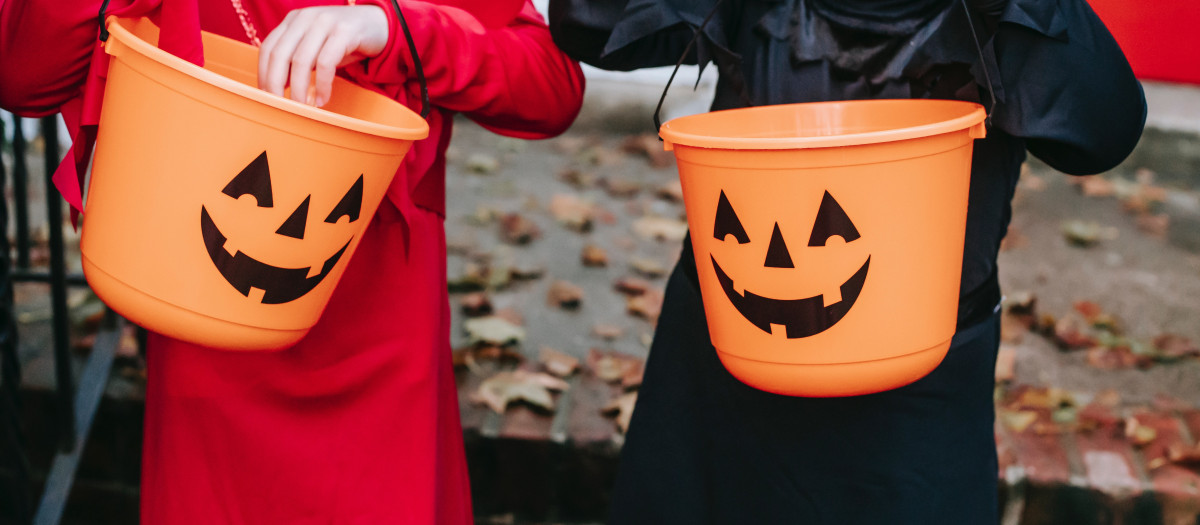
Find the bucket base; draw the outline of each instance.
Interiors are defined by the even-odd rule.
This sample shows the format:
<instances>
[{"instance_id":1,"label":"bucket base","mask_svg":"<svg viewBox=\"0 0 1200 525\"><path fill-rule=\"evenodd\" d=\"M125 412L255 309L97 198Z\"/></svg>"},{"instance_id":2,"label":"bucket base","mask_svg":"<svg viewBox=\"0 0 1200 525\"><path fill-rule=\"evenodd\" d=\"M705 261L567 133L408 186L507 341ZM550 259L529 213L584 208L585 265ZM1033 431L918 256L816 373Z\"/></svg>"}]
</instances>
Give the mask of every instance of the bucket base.
<instances>
[{"instance_id":1,"label":"bucket base","mask_svg":"<svg viewBox=\"0 0 1200 525\"><path fill-rule=\"evenodd\" d=\"M766 362L747 359L717 350L717 354L726 369L735 377L751 387L778 394L805 397L840 397L871 394L904 386L925 376L939 365L950 347L950 339L943 343L917 352L887 359L849 363L823 364L793 364Z\"/></svg>"},{"instance_id":2,"label":"bucket base","mask_svg":"<svg viewBox=\"0 0 1200 525\"><path fill-rule=\"evenodd\" d=\"M82 260L83 270L88 283L99 298L115 311L141 327L182 341L221 350L246 351L267 351L284 349L296 343L306 335L308 330L284 330L256 327L225 321L184 309L156 298L132 287L99 268L85 256Z\"/></svg>"}]
</instances>

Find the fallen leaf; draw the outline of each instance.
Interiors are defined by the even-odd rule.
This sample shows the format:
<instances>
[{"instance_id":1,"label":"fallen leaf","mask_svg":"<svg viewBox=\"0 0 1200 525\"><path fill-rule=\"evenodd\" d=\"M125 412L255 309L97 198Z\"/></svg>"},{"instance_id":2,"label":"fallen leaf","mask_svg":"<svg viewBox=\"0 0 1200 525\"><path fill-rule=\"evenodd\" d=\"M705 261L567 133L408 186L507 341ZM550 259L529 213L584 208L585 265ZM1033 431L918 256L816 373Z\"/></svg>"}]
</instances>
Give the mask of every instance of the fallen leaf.
<instances>
[{"instance_id":1,"label":"fallen leaf","mask_svg":"<svg viewBox=\"0 0 1200 525\"><path fill-rule=\"evenodd\" d=\"M1053 332L1054 337L1059 346L1068 349L1088 348L1095 346L1098 342L1091 324L1079 315L1071 313L1055 321Z\"/></svg>"},{"instance_id":2,"label":"fallen leaf","mask_svg":"<svg viewBox=\"0 0 1200 525\"><path fill-rule=\"evenodd\" d=\"M566 168L558 172L557 178L568 184L580 189L592 187L596 184L597 178L595 174L590 172L586 172L572 168Z\"/></svg>"},{"instance_id":3,"label":"fallen leaf","mask_svg":"<svg viewBox=\"0 0 1200 525\"><path fill-rule=\"evenodd\" d=\"M587 365L599 379L608 382L616 382L621 381L630 373L642 367L643 360L639 358L613 350L601 350L593 348L588 351Z\"/></svg>"},{"instance_id":4,"label":"fallen leaf","mask_svg":"<svg viewBox=\"0 0 1200 525\"><path fill-rule=\"evenodd\" d=\"M469 317L481 317L492 313L492 305L487 294L483 292L474 292L462 296L459 301L463 314Z\"/></svg>"},{"instance_id":5,"label":"fallen leaf","mask_svg":"<svg viewBox=\"0 0 1200 525\"><path fill-rule=\"evenodd\" d=\"M581 255L581 261L584 266L591 267L603 267L607 266L608 262L607 252L602 248L595 245L589 244L584 246Z\"/></svg>"},{"instance_id":6,"label":"fallen leaf","mask_svg":"<svg viewBox=\"0 0 1200 525\"><path fill-rule=\"evenodd\" d=\"M465 162L465 166L468 171L479 174L487 174L495 171L499 166L499 161L493 156L481 153L475 153L468 156Z\"/></svg>"},{"instance_id":7,"label":"fallen leaf","mask_svg":"<svg viewBox=\"0 0 1200 525\"><path fill-rule=\"evenodd\" d=\"M1200 347L1194 344L1191 339L1180 335L1167 333L1156 336L1152 341L1152 346L1159 355L1171 359L1176 359L1200 355Z\"/></svg>"},{"instance_id":8,"label":"fallen leaf","mask_svg":"<svg viewBox=\"0 0 1200 525\"><path fill-rule=\"evenodd\" d=\"M448 279L448 291L451 293L460 293L480 291L486 288L488 281L488 277L489 269L484 265L473 262L468 262L463 265L462 273L457 277Z\"/></svg>"},{"instance_id":9,"label":"fallen leaf","mask_svg":"<svg viewBox=\"0 0 1200 525\"><path fill-rule=\"evenodd\" d=\"M569 385L561 379L545 373L517 370L513 371L500 372L484 380L472 396L472 400L486 405L494 411L502 414L511 402L522 401L551 412L555 409L550 391L562 391L568 389Z\"/></svg>"},{"instance_id":10,"label":"fallen leaf","mask_svg":"<svg viewBox=\"0 0 1200 525\"><path fill-rule=\"evenodd\" d=\"M1011 346L1002 344L998 351L995 369L995 381L999 383L1011 382L1014 379L1016 358L1016 349Z\"/></svg>"},{"instance_id":11,"label":"fallen leaf","mask_svg":"<svg viewBox=\"0 0 1200 525\"><path fill-rule=\"evenodd\" d=\"M579 359L549 347L544 346L540 348L539 361L546 369L550 373L559 377L567 377L573 374L578 368L580 362Z\"/></svg>"},{"instance_id":12,"label":"fallen leaf","mask_svg":"<svg viewBox=\"0 0 1200 525\"><path fill-rule=\"evenodd\" d=\"M1114 184L1110 181L1098 175L1081 177L1078 185L1084 196L1091 197L1110 197L1116 194L1116 190Z\"/></svg>"},{"instance_id":13,"label":"fallen leaf","mask_svg":"<svg viewBox=\"0 0 1200 525\"><path fill-rule=\"evenodd\" d=\"M576 309L580 306L584 293L582 288L566 281L560 280L556 280L550 286L547 299L550 305L565 309Z\"/></svg>"},{"instance_id":14,"label":"fallen leaf","mask_svg":"<svg viewBox=\"0 0 1200 525\"><path fill-rule=\"evenodd\" d=\"M636 365L627 369L623 376L622 374L621 383L622 388L629 390L639 388L642 383L644 372L644 361L638 361Z\"/></svg>"},{"instance_id":15,"label":"fallen leaf","mask_svg":"<svg viewBox=\"0 0 1200 525\"><path fill-rule=\"evenodd\" d=\"M1088 350L1086 356L1088 364L1095 368L1105 370L1115 370L1135 367L1141 364L1142 360L1127 347L1123 346L1117 347L1097 346Z\"/></svg>"},{"instance_id":16,"label":"fallen leaf","mask_svg":"<svg viewBox=\"0 0 1200 525\"><path fill-rule=\"evenodd\" d=\"M626 177L614 176L605 178L600 181L600 185L611 197L618 198L630 198L635 196L642 190L642 185L638 182Z\"/></svg>"},{"instance_id":17,"label":"fallen leaf","mask_svg":"<svg viewBox=\"0 0 1200 525\"><path fill-rule=\"evenodd\" d=\"M510 267L510 271L512 279L517 280L531 280L540 278L545 272L545 268L540 265L526 262L515 264Z\"/></svg>"},{"instance_id":18,"label":"fallen leaf","mask_svg":"<svg viewBox=\"0 0 1200 525\"><path fill-rule=\"evenodd\" d=\"M644 347L649 348L652 346L653 340L653 334L649 333L642 333L640 336L640 340Z\"/></svg>"},{"instance_id":19,"label":"fallen leaf","mask_svg":"<svg viewBox=\"0 0 1200 525\"><path fill-rule=\"evenodd\" d=\"M1129 417L1125 419L1125 436L1135 446L1142 447L1147 445L1154 441L1157 436L1157 431L1152 427L1146 425L1142 425L1136 417Z\"/></svg>"},{"instance_id":20,"label":"fallen leaf","mask_svg":"<svg viewBox=\"0 0 1200 525\"><path fill-rule=\"evenodd\" d=\"M1022 172L1020 179L1021 188L1031 191L1039 192L1044 190L1046 186L1045 179L1032 173Z\"/></svg>"},{"instance_id":21,"label":"fallen leaf","mask_svg":"<svg viewBox=\"0 0 1200 525\"><path fill-rule=\"evenodd\" d=\"M1104 227L1095 222L1076 220L1069 220L1062 223L1062 232L1067 241L1072 245L1079 247L1090 247L1098 243L1103 240L1111 240L1116 238L1118 234L1116 228Z\"/></svg>"},{"instance_id":22,"label":"fallen leaf","mask_svg":"<svg viewBox=\"0 0 1200 525\"><path fill-rule=\"evenodd\" d=\"M519 245L528 244L541 235L540 229L534 222L518 213L509 213L500 218L501 238L507 243Z\"/></svg>"},{"instance_id":23,"label":"fallen leaf","mask_svg":"<svg viewBox=\"0 0 1200 525\"><path fill-rule=\"evenodd\" d=\"M666 151L662 142L656 134L643 134L626 138L622 145L622 150L628 153L638 154L647 158L649 164L655 168L661 168L670 166L674 159L673 153Z\"/></svg>"},{"instance_id":24,"label":"fallen leaf","mask_svg":"<svg viewBox=\"0 0 1200 525\"><path fill-rule=\"evenodd\" d=\"M660 315L663 302L663 294L655 289L651 289L640 295L629 297L627 300L627 311L633 315L647 320L652 323L655 323Z\"/></svg>"},{"instance_id":25,"label":"fallen leaf","mask_svg":"<svg viewBox=\"0 0 1200 525\"><path fill-rule=\"evenodd\" d=\"M580 163L596 166L610 166L620 164L623 159L623 155L600 144L594 144L582 150L575 155L575 160Z\"/></svg>"},{"instance_id":26,"label":"fallen leaf","mask_svg":"<svg viewBox=\"0 0 1200 525\"><path fill-rule=\"evenodd\" d=\"M679 203L683 203L683 193L680 181L674 180L658 187L655 191L655 195L660 198L672 202Z\"/></svg>"},{"instance_id":27,"label":"fallen leaf","mask_svg":"<svg viewBox=\"0 0 1200 525\"><path fill-rule=\"evenodd\" d=\"M494 315L496 317L506 320L511 323L519 326L524 324L524 316L518 311L511 307L509 308L503 308L496 311Z\"/></svg>"},{"instance_id":28,"label":"fallen leaf","mask_svg":"<svg viewBox=\"0 0 1200 525\"><path fill-rule=\"evenodd\" d=\"M614 282L614 288L619 292L628 296L637 296L643 294L653 286L650 282L640 278L627 276L619 278Z\"/></svg>"},{"instance_id":29,"label":"fallen leaf","mask_svg":"<svg viewBox=\"0 0 1200 525\"><path fill-rule=\"evenodd\" d=\"M1165 213L1152 214L1150 213L1142 213L1136 219L1136 225L1140 231L1152 236L1161 238L1166 236L1170 225L1170 217Z\"/></svg>"},{"instance_id":30,"label":"fallen leaf","mask_svg":"<svg viewBox=\"0 0 1200 525\"><path fill-rule=\"evenodd\" d=\"M646 257L632 257L630 260L630 267L637 273L648 278L655 279L664 276L667 272L666 266L659 260Z\"/></svg>"},{"instance_id":31,"label":"fallen leaf","mask_svg":"<svg viewBox=\"0 0 1200 525\"><path fill-rule=\"evenodd\" d=\"M1181 443L1176 443L1171 445L1167 449L1167 457L1171 463L1194 470L1200 470L1200 443L1189 445Z\"/></svg>"},{"instance_id":32,"label":"fallen leaf","mask_svg":"<svg viewBox=\"0 0 1200 525\"><path fill-rule=\"evenodd\" d=\"M687 223L681 220L663 217L649 216L637 219L633 224L633 231L640 236L644 238L662 241L681 241L686 235L688 231Z\"/></svg>"},{"instance_id":33,"label":"fallen leaf","mask_svg":"<svg viewBox=\"0 0 1200 525\"><path fill-rule=\"evenodd\" d=\"M1037 412L1024 410L1019 411L999 410L999 416L1005 427L1014 432L1020 433L1024 431L1037 420Z\"/></svg>"},{"instance_id":34,"label":"fallen leaf","mask_svg":"<svg viewBox=\"0 0 1200 525\"><path fill-rule=\"evenodd\" d=\"M569 229L579 232L586 232L592 229L594 208L592 204L584 201L577 196L566 194L556 194L551 199L549 209L557 221Z\"/></svg>"},{"instance_id":35,"label":"fallen leaf","mask_svg":"<svg viewBox=\"0 0 1200 525\"><path fill-rule=\"evenodd\" d=\"M584 137L568 136L560 136L553 140L554 146L557 151L566 155L573 155L580 151L583 147L587 145L590 139Z\"/></svg>"},{"instance_id":36,"label":"fallen leaf","mask_svg":"<svg viewBox=\"0 0 1200 525\"><path fill-rule=\"evenodd\" d=\"M597 323L592 326L592 334L602 339L609 340L613 340L621 338L624 334L624 329L618 325L601 323Z\"/></svg>"},{"instance_id":37,"label":"fallen leaf","mask_svg":"<svg viewBox=\"0 0 1200 525\"><path fill-rule=\"evenodd\" d=\"M525 330L521 327L507 319L495 315L470 319L464 321L464 326L471 343L487 343L504 346L508 344L521 342L525 337Z\"/></svg>"},{"instance_id":38,"label":"fallen leaf","mask_svg":"<svg viewBox=\"0 0 1200 525\"><path fill-rule=\"evenodd\" d=\"M623 434L627 432L636 403L638 393L635 391L624 393L607 404L601 411L604 415L615 415L616 419L616 424Z\"/></svg>"}]
</instances>

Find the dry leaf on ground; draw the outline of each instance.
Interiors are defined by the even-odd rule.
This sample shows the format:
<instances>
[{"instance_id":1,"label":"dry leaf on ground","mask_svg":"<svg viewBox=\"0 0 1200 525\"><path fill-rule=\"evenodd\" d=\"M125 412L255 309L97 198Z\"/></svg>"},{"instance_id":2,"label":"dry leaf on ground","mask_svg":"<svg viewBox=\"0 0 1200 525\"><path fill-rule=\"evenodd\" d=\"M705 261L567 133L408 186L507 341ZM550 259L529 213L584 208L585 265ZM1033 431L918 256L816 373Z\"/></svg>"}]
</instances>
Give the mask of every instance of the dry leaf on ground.
<instances>
[{"instance_id":1,"label":"dry leaf on ground","mask_svg":"<svg viewBox=\"0 0 1200 525\"><path fill-rule=\"evenodd\" d=\"M486 343L498 345L503 345L521 342L525 337L525 329L507 319L494 315L465 320L464 326L471 343Z\"/></svg>"},{"instance_id":2,"label":"dry leaf on ground","mask_svg":"<svg viewBox=\"0 0 1200 525\"><path fill-rule=\"evenodd\" d=\"M1015 375L1016 353L1016 348L1010 345L1001 344L997 356L995 370L995 381L999 383L1011 382Z\"/></svg>"},{"instance_id":3,"label":"dry leaf on ground","mask_svg":"<svg viewBox=\"0 0 1200 525\"><path fill-rule=\"evenodd\" d=\"M630 198L635 196L642 190L642 185L635 180L626 177L616 176L603 178L600 182L600 186L613 198Z\"/></svg>"},{"instance_id":4,"label":"dry leaf on ground","mask_svg":"<svg viewBox=\"0 0 1200 525\"><path fill-rule=\"evenodd\" d=\"M603 267L607 266L608 262L607 252L602 248L595 245L590 244L585 245L581 253L581 263L587 267Z\"/></svg>"},{"instance_id":5,"label":"dry leaf on ground","mask_svg":"<svg viewBox=\"0 0 1200 525\"><path fill-rule=\"evenodd\" d=\"M629 153L645 156L652 167L659 168L670 166L674 159L673 153L666 151L662 142L657 135L651 134L644 134L629 137L622 143L622 150Z\"/></svg>"},{"instance_id":6,"label":"dry leaf on ground","mask_svg":"<svg viewBox=\"0 0 1200 525\"><path fill-rule=\"evenodd\" d=\"M1140 231L1152 236L1161 238L1166 236L1170 226L1170 217L1165 213L1152 214L1148 213L1142 213L1136 219L1136 225Z\"/></svg>"},{"instance_id":7,"label":"dry leaf on ground","mask_svg":"<svg viewBox=\"0 0 1200 525\"><path fill-rule=\"evenodd\" d=\"M465 166L468 171L480 174L487 174L493 172L499 168L499 162L494 156L481 153L474 153L469 155L465 162Z\"/></svg>"},{"instance_id":8,"label":"dry leaf on ground","mask_svg":"<svg viewBox=\"0 0 1200 525\"><path fill-rule=\"evenodd\" d=\"M627 298L627 311L634 316L642 318L652 323L656 322L661 312L663 301L663 294L655 289L649 289L643 294Z\"/></svg>"},{"instance_id":9,"label":"dry leaf on ground","mask_svg":"<svg viewBox=\"0 0 1200 525\"><path fill-rule=\"evenodd\" d=\"M607 415L615 415L618 428L624 433L627 432L636 403L638 394L635 390L634 392L627 392L614 399L603 408L601 412Z\"/></svg>"},{"instance_id":10,"label":"dry leaf on ground","mask_svg":"<svg viewBox=\"0 0 1200 525\"><path fill-rule=\"evenodd\" d=\"M621 338L624 334L624 329L618 325L601 323L593 324L592 330L592 334L602 339L609 340L613 340Z\"/></svg>"},{"instance_id":11,"label":"dry leaf on ground","mask_svg":"<svg viewBox=\"0 0 1200 525\"><path fill-rule=\"evenodd\" d=\"M587 232L593 227L594 207L592 203L584 201L578 196L567 194L556 194L551 199L549 210L556 220L567 228L577 232Z\"/></svg>"},{"instance_id":12,"label":"dry leaf on ground","mask_svg":"<svg viewBox=\"0 0 1200 525\"><path fill-rule=\"evenodd\" d=\"M643 359L613 350L601 350L593 348L588 352L587 365L599 379L608 382L616 382L621 381L628 375L635 372L643 366Z\"/></svg>"},{"instance_id":13,"label":"dry leaf on ground","mask_svg":"<svg viewBox=\"0 0 1200 525\"><path fill-rule=\"evenodd\" d=\"M556 280L551 285L548 292L547 299L549 305L565 309L577 309L581 304L584 294L583 288L563 280Z\"/></svg>"},{"instance_id":14,"label":"dry leaf on ground","mask_svg":"<svg viewBox=\"0 0 1200 525\"><path fill-rule=\"evenodd\" d=\"M1112 240L1116 238L1119 233L1117 229L1112 227L1105 227L1096 222L1077 220L1069 220L1062 223L1062 232L1066 240L1072 245L1079 247L1090 247L1104 240Z\"/></svg>"},{"instance_id":15,"label":"dry leaf on ground","mask_svg":"<svg viewBox=\"0 0 1200 525\"><path fill-rule=\"evenodd\" d=\"M572 375L578 368L580 362L579 359L549 347L544 346L540 348L539 361L549 373L559 377L566 377Z\"/></svg>"},{"instance_id":16,"label":"dry leaf on ground","mask_svg":"<svg viewBox=\"0 0 1200 525\"><path fill-rule=\"evenodd\" d=\"M479 317L491 314L493 310L489 296L483 292L474 292L462 296L459 301L463 314L469 317Z\"/></svg>"},{"instance_id":17,"label":"dry leaf on ground","mask_svg":"<svg viewBox=\"0 0 1200 525\"><path fill-rule=\"evenodd\" d=\"M647 257L634 257L630 259L630 265L633 270L640 275L648 278L655 279L664 276L667 272L666 266L659 260Z\"/></svg>"},{"instance_id":18,"label":"dry leaf on ground","mask_svg":"<svg viewBox=\"0 0 1200 525\"><path fill-rule=\"evenodd\" d=\"M675 179L658 187L655 192L655 195L660 198L671 202L682 203L683 201L683 194L681 182Z\"/></svg>"},{"instance_id":19,"label":"dry leaf on ground","mask_svg":"<svg viewBox=\"0 0 1200 525\"><path fill-rule=\"evenodd\" d=\"M572 168L566 168L558 172L557 177L561 181L581 189L590 187L596 184L597 178L595 174L590 172L586 172Z\"/></svg>"},{"instance_id":20,"label":"dry leaf on ground","mask_svg":"<svg viewBox=\"0 0 1200 525\"><path fill-rule=\"evenodd\" d=\"M680 241L686 236L688 229L686 222L681 220L663 217L649 216L637 219L633 224L633 231L643 238L662 241Z\"/></svg>"},{"instance_id":21,"label":"dry leaf on ground","mask_svg":"<svg viewBox=\"0 0 1200 525\"><path fill-rule=\"evenodd\" d=\"M637 296L643 294L653 286L650 282L640 278L634 277L622 277L614 281L614 288L619 292L628 296Z\"/></svg>"},{"instance_id":22,"label":"dry leaf on ground","mask_svg":"<svg viewBox=\"0 0 1200 525\"><path fill-rule=\"evenodd\" d=\"M476 392L471 396L474 401L485 404L495 412L502 413L511 402L522 401L548 411L555 409L550 391L562 391L568 389L569 385L561 379L545 373L517 370L497 373L482 382Z\"/></svg>"},{"instance_id":23,"label":"dry leaf on ground","mask_svg":"<svg viewBox=\"0 0 1200 525\"><path fill-rule=\"evenodd\" d=\"M522 245L530 243L541 235L540 229L533 221L518 213L509 213L500 218L501 239L510 244Z\"/></svg>"}]
</instances>

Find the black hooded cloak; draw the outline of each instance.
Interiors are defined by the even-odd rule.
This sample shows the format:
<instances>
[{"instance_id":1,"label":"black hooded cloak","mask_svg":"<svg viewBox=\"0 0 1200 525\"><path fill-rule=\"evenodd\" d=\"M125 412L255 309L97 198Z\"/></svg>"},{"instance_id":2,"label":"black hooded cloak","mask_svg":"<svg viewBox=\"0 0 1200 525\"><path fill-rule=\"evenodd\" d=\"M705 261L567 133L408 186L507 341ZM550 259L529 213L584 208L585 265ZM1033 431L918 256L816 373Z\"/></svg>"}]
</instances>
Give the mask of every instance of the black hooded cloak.
<instances>
[{"instance_id":1,"label":"black hooded cloak","mask_svg":"<svg viewBox=\"0 0 1200 525\"><path fill-rule=\"evenodd\" d=\"M1147 110L1142 90L1115 41L1084 0L754 0L606 0L550 0L550 25L557 44L568 53L601 69L624 70L675 64L708 14L718 8L684 63L715 65L720 73L712 109L814 101L891 98L944 98L978 102L991 109L987 138L975 141L957 331L946 359L927 377L899 389L865 396L825 399L787 397L756 390L737 381L720 364L708 335L689 241L670 279L637 405L622 454L610 521L615 524L974 524L997 523L997 460L994 440L993 371L999 336L996 257L1011 215L1010 201L1027 151L1068 174L1092 174L1112 168L1126 157L1141 136Z\"/></svg>"}]
</instances>

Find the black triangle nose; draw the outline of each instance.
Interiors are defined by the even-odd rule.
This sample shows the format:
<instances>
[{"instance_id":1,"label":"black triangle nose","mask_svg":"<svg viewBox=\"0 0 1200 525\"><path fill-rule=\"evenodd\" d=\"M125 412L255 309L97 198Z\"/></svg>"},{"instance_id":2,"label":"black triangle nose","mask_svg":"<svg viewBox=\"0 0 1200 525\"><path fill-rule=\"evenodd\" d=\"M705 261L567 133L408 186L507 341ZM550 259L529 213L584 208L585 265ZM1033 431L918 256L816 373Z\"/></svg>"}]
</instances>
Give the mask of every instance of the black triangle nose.
<instances>
[{"instance_id":1,"label":"black triangle nose","mask_svg":"<svg viewBox=\"0 0 1200 525\"><path fill-rule=\"evenodd\" d=\"M312 196L308 196L281 226L276 232L278 234L298 239L304 238L310 200Z\"/></svg>"},{"instance_id":2,"label":"black triangle nose","mask_svg":"<svg viewBox=\"0 0 1200 525\"><path fill-rule=\"evenodd\" d=\"M795 268L783 238L778 224L776 222L770 241L764 267L785 268Z\"/></svg>"}]
</instances>

